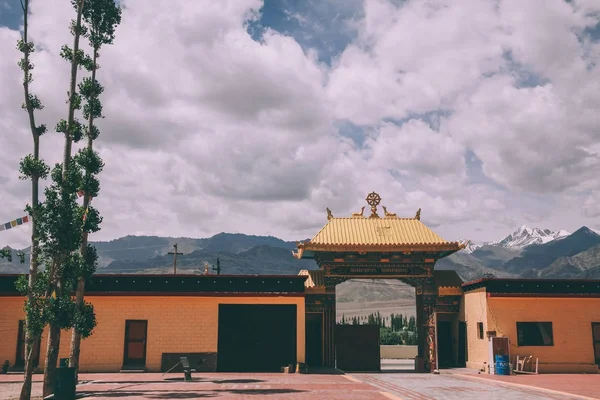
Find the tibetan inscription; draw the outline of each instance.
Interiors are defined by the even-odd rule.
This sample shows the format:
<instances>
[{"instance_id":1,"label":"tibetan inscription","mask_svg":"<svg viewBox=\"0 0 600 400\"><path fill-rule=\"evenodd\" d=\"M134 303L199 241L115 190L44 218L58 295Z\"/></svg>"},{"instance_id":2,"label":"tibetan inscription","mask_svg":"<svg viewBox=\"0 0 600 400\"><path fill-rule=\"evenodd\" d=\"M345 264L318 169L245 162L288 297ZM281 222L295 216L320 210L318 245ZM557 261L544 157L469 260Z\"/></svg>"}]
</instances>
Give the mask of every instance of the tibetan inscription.
<instances>
[{"instance_id":1,"label":"tibetan inscription","mask_svg":"<svg viewBox=\"0 0 600 400\"><path fill-rule=\"evenodd\" d=\"M355 276L370 276L393 277L404 277L408 276L425 277L432 276L432 272L431 269L421 265L409 266L334 266L326 265L324 268L326 276L344 276L348 277Z\"/></svg>"}]
</instances>

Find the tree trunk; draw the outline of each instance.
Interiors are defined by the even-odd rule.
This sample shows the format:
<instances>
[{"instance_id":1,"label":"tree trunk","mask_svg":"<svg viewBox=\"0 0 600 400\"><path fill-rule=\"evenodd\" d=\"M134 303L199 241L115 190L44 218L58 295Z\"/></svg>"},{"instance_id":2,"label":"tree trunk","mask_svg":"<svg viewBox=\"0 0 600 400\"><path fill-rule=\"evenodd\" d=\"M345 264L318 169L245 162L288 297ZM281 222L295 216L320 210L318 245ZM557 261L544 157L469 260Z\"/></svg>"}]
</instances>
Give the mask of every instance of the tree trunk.
<instances>
[{"instance_id":1,"label":"tree trunk","mask_svg":"<svg viewBox=\"0 0 600 400\"><path fill-rule=\"evenodd\" d=\"M76 379L77 379L78 373L81 338L81 334L74 329L73 329L70 355L69 366L75 368ZM76 294L76 304L77 308L82 307L84 302L85 278L80 278L77 285ZM82 233L82 242L80 248L80 253L83 259L86 260L88 240L88 232L84 229ZM94 47L93 54L92 82L96 83L96 77L98 49ZM89 193L85 191L84 195L83 208L86 211L91 200ZM90 113L88 123L88 133L91 134L93 127L94 118L93 113ZM93 149L93 139L88 134L88 139L87 148L91 150ZM88 168L86 171L86 178L89 178L91 174ZM95 92L91 95L95 98Z\"/></svg>"},{"instance_id":2,"label":"tree trunk","mask_svg":"<svg viewBox=\"0 0 600 400\"><path fill-rule=\"evenodd\" d=\"M80 350L81 334L74 329L73 330L71 341L71 346L69 362L69 366L75 368L76 380L78 379L78 373ZM76 303L79 308L83 303L84 297L85 279L81 278L78 282L77 286L76 295ZM87 245L87 239L86 242Z\"/></svg>"},{"instance_id":3,"label":"tree trunk","mask_svg":"<svg viewBox=\"0 0 600 400\"><path fill-rule=\"evenodd\" d=\"M25 102L27 112L32 136L34 144L34 151L33 156L36 161L39 160L39 143L40 133L35 123L35 118L33 106L30 101L29 84L30 68L29 70L28 12L29 0L24 0L22 3L24 27L23 28L23 41L25 45L24 57L25 61L23 72L23 82ZM31 222L32 226L31 249L30 257L28 291L28 300L31 305L33 301L33 289L37 276L39 264L39 259L38 222L35 214L39 203L39 176L32 176L32 203L33 213ZM39 338L31 334L29 317L25 323L26 335L25 342L26 350L24 380L20 395L20 400L29 400L31 396L31 388L33 368L33 360L34 354L37 354L37 345Z\"/></svg>"},{"instance_id":4,"label":"tree trunk","mask_svg":"<svg viewBox=\"0 0 600 400\"><path fill-rule=\"evenodd\" d=\"M56 375L56 371L59 353L61 329L57 324L53 323L50 326L47 348L45 369L43 387L43 398L54 393L55 389Z\"/></svg>"},{"instance_id":5,"label":"tree trunk","mask_svg":"<svg viewBox=\"0 0 600 400\"><path fill-rule=\"evenodd\" d=\"M72 132L75 108L74 107L74 102L77 80L77 74L79 66L77 58L77 55L79 51L79 46L81 27L82 13L84 4L84 0L78 0L76 26L74 33L73 58L71 62L71 76L69 94L68 108L67 131L65 134L65 141L63 162L62 179L67 180L67 172L71 159L72 137Z\"/></svg>"},{"instance_id":6,"label":"tree trunk","mask_svg":"<svg viewBox=\"0 0 600 400\"><path fill-rule=\"evenodd\" d=\"M24 379L19 399L22 400L29 400L31 396L32 379L33 369L33 355L37 353L37 345L29 345L27 348L26 355L24 375Z\"/></svg>"},{"instance_id":7,"label":"tree trunk","mask_svg":"<svg viewBox=\"0 0 600 400\"><path fill-rule=\"evenodd\" d=\"M65 132L65 140L62 170L62 178L63 182L62 189L62 196L64 200L71 194L66 191L65 181L68 177L67 172L72 158L71 154L72 142L72 133L74 118L74 103L77 79L77 73L79 65L77 57L79 50L79 44L81 33L81 23L84 0L77 0L77 12L76 25L74 32L73 58L71 61L71 75L68 106L67 132ZM43 391L44 397L54 392L54 387L59 349L60 341L60 327L54 323L50 323L50 328L44 375L44 387ZM57 277L57 284L60 290L62 275ZM66 257L59 257L63 259Z\"/></svg>"}]
</instances>

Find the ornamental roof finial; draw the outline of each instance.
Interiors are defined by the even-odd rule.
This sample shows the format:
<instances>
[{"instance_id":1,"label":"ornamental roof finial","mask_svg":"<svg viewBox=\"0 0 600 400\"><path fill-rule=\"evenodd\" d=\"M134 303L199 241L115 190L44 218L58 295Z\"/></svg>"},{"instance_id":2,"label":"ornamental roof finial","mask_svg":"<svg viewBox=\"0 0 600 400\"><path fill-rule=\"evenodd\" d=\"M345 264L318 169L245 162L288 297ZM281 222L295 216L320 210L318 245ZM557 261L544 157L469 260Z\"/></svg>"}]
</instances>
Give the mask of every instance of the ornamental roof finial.
<instances>
[{"instance_id":1,"label":"ornamental roof finial","mask_svg":"<svg viewBox=\"0 0 600 400\"><path fill-rule=\"evenodd\" d=\"M421 212L421 208L419 208L418 211L417 211L414 219L419 220L420 220Z\"/></svg>"},{"instance_id":2,"label":"ornamental roof finial","mask_svg":"<svg viewBox=\"0 0 600 400\"><path fill-rule=\"evenodd\" d=\"M368 218L380 218L378 214L377 213L377 206L381 203L381 199L380 195L373 191L373 192L369 193L366 199L367 204L371 206L371 214Z\"/></svg>"}]
</instances>

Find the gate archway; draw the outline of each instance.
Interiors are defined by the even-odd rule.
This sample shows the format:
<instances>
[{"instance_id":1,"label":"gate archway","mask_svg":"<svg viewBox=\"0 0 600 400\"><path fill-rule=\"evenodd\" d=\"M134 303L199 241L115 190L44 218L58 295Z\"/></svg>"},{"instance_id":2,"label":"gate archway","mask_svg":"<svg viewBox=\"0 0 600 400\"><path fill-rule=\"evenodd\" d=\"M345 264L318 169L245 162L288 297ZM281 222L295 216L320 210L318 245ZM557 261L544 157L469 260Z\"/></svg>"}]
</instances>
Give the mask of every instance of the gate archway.
<instances>
[{"instance_id":1,"label":"gate archway","mask_svg":"<svg viewBox=\"0 0 600 400\"><path fill-rule=\"evenodd\" d=\"M307 321L318 325L317 321L321 320L321 359L324 366L335 367L335 336L336 316L335 289L336 285L349 279L399 279L415 288L418 350L414 368L419 372L432 372L438 368L437 323L436 318L439 313L458 313L462 290L453 277L460 280L454 271L433 271L436 261L464 248L466 243L445 241L420 221L420 208L413 218L400 218L383 206L384 216L380 217L377 211L381 198L377 193L371 192L366 199L371 211L370 216L364 216L364 210L349 217L336 218L327 208L327 223L310 241L298 243L294 257L315 260L320 269L316 271L302 271L301 274L309 275L306 302ZM307 325L307 333L312 339L307 339L307 352L313 360L319 355L317 347L318 329Z\"/></svg>"}]
</instances>

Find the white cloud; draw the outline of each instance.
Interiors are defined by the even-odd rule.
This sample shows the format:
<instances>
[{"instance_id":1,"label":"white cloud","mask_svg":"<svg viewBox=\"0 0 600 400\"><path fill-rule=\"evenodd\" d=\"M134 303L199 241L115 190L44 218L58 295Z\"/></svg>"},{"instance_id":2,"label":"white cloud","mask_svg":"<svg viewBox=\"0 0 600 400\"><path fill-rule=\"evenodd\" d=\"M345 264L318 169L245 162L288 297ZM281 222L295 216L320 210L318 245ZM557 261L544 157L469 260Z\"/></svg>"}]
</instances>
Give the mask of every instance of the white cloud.
<instances>
[{"instance_id":1,"label":"white cloud","mask_svg":"<svg viewBox=\"0 0 600 400\"><path fill-rule=\"evenodd\" d=\"M318 23L302 25L308 42L268 29L259 43L246 32L248 20L260 18L261 0L231 0L199 5L193 2L127 0L114 45L101 51L99 79L106 89L103 98L105 120L100 121L101 134L97 147L106 163L100 196L93 201L105 218L102 229L93 239L108 239L127 234L204 236L223 231L276 235L290 240L312 236L325 221L326 206L339 216L359 211L368 192L379 191L388 210L411 217L421 207L423 219L447 238L494 239L529 218L538 218L540 227L574 230L583 225L598 226L600 215L594 207L600 188L597 180L600 131L600 66L600 44L582 36L583 29L599 22L597 2L530 1L408 1L365 0L362 13L341 13L358 36L329 65L319 62L318 51L305 47L327 32ZM29 183L18 180L17 161L32 148L26 115L20 108L23 96L16 49L17 32L0 27L0 114L0 220L9 220L21 214L28 197ZM72 42L67 27L73 13L69 2L33 0L30 31L40 50L36 52L33 90L47 106L37 117L50 128L64 115L69 66L57 56L61 45ZM337 132L338 120L346 120L363 127L368 135L360 147ZM62 139L50 131L42 140L42 155L52 163L61 159ZM476 154L488 179L502 186L470 181L467 154ZM0 244L26 245L29 232L24 227L0 233ZM538 213L540 201L524 200L533 193L555 206L550 213ZM338 10L344 3L334 0L334 6L322 10ZM523 81L542 83L536 87L523 87ZM297 9L291 14L303 21Z\"/></svg>"}]
</instances>

